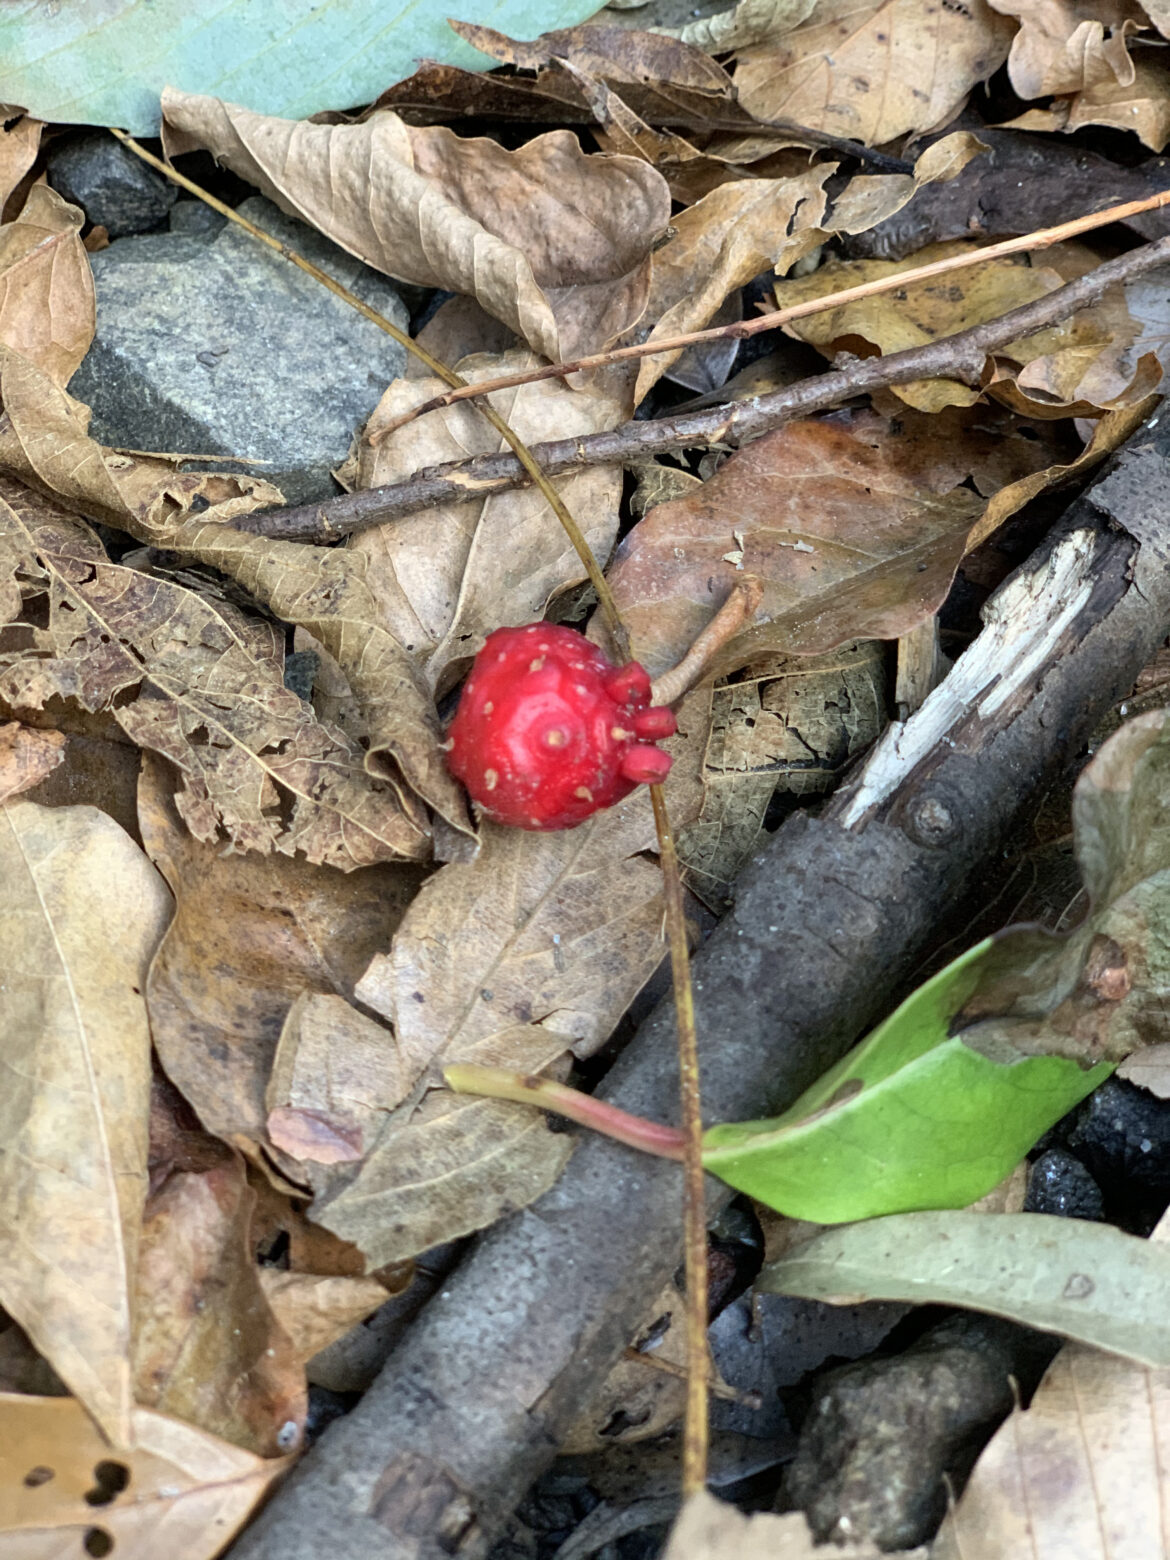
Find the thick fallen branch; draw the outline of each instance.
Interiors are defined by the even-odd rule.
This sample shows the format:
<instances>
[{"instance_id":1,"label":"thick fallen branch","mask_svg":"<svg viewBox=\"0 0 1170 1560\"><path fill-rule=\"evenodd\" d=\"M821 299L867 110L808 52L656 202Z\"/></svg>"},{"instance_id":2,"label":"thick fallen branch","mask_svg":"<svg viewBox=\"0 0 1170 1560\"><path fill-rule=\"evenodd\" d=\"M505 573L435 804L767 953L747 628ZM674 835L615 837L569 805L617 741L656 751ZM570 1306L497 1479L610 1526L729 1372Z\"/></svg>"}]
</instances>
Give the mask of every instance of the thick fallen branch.
<instances>
[{"instance_id":1,"label":"thick fallen branch","mask_svg":"<svg viewBox=\"0 0 1170 1560\"><path fill-rule=\"evenodd\" d=\"M748 1118L781 1110L887 1010L946 921L961 912L1020 809L1048 774L1075 759L1099 718L1126 692L1170 628L1170 418L1154 418L1133 439L1040 551L990 602L985 631L914 717L888 734L852 784L819 819L797 815L758 854L737 887L736 904L694 960L705 1108L711 1120ZM585 1135L555 1189L487 1234L424 1310L353 1414L331 1427L232 1553L233 1560L314 1560L331 1553L353 1560L478 1560L535 1477L547 1466L568 1423L636 1330L650 1298L678 1266L679 1166ZM656 1008L605 1082L605 1098L643 1116L670 1118L678 1095L673 1006ZM731 1194L711 1184L712 1209Z\"/></svg>"},{"instance_id":2,"label":"thick fallen branch","mask_svg":"<svg viewBox=\"0 0 1170 1560\"><path fill-rule=\"evenodd\" d=\"M631 421L609 432L533 445L530 452L547 475L557 475L583 466L633 460L687 448L745 443L794 418L835 407L856 396L914 380L944 376L978 386L989 355L1054 324L1099 299L1108 288L1170 261L1170 238L1164 238L1105 263L1083 277L997 319L917 348L857 362L767 395L656 420ZM326 502L252 513L232 521L241 529L281 539L327 541L358 532L421 509L474 498L523 485L528 479L515 455L501 453L424 469L402 482L340 496Z\"/></svg>"}]
</instances>

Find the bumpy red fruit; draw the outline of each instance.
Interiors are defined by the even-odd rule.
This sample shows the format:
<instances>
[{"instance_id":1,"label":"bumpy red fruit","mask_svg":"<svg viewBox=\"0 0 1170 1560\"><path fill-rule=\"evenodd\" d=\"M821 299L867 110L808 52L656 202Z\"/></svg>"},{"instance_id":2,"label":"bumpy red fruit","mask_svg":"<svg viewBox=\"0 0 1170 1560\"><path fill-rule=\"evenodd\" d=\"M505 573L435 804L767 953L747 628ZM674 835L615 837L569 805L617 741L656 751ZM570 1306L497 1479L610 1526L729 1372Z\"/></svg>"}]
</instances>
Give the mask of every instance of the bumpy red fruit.
<instances>
[{"instance_id":1,"label":"bumpy red fruit","mask_svg":"<svg viewBox=\"0 0 1170 1560\"><path fill-rule=\"evenodd\" d=\"M569 828L627 796L639 782L661 782L670 770L671 757L652 744L676 730L674 715L665 707L650 708L650 678L638 662L617 668L578 631L562 626L539 623L520 628L499 628L488 637L467 679L449 735L449 767L492 821L533 830Z\"/></svg>"}]
</instances>

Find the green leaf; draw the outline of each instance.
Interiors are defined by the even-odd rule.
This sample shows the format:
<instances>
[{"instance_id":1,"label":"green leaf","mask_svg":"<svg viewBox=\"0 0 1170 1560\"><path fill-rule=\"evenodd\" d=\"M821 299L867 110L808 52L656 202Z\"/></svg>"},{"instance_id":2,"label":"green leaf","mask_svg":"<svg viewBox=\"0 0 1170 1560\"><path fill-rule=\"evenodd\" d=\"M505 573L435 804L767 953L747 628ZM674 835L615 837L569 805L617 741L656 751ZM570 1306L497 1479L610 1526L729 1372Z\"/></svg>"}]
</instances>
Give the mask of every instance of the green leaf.
<instances>
[{"instance_id":1,"label":"green leaf","mask_svg":"<svg viewBox=\"0 0 1170 1560\"><path fill-rule=\"evenodd\" d=\"M1007 1174L1038 1138L1112 1071L1110 1064L1084 1069L1076 1061L1047 1055L995 1062L948 1033L952 1022L974 991L995 944L989 939L977 945L925 983L862 1043L817 1082L783 1115L770 1120L715 1126L704 1134L704 1167L726 1182L785 1214L822 1223L838 1223L915 1209L961 1208L985 1194Z\"/></svg>"},{"instance_id":2,"label":"green leaf","mask_svg":"<svg viewBox=\"0 0 1170 1560\"><path fill-rule=\"evenodd\" d=\"M1131 1236L1110 1226L1037 1214L1003 1215L956 1211L906 1214L826 1232L763 1270L755 1284L759 1290L843 1303L877 1299L956 1305L1008 1317L1023 1324L1076 1339L1155 1368L1170 1366L1170 1318L1164 1301L1170 1286L1170 1245Z\"/></svg>"},{"instance_id":3,"label":"green leaf","mask_svg":"<svg viewBox=\"0 0 1170 1560\"><path fill-rule=\"evenodd\" d=\"M422 58L478 70L496 63L455 35L446 22L453 9L449 0L227 0L73 0L51 6L37 0L8 0L0 9L0 101L22 107L39 120L119 126L141 136L158 133L159 97L164 85L228 99L262 113L294 118L369 102L384 89L412 73ZM584 20L596 10L596 0L479 0L462 8L462 16L514 36L529 37Z\"/></svg>"}]
</instances>

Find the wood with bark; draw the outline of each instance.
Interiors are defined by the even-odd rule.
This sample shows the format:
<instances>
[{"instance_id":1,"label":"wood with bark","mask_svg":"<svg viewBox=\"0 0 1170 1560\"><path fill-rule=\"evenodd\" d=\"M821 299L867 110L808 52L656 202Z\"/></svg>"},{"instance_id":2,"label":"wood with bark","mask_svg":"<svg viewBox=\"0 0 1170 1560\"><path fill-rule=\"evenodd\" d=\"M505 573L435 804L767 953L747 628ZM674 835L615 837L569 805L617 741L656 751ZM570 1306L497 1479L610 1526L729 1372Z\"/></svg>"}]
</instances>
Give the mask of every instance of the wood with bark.
<instances>
[{"instance_id":1,"label":"wood with bark","mask_svg":"<svg viewBox=\"0 0 1170 1560\"><path fill-rule=\"evenodd\" d=\"M758 853L737 886L737 902L693 961L705 1107L710 1121L748 1119L783 1110L891 1006L949 920L971 911L988 858L1001 847L1016 814L1052 772L1076 759L1099 720L1128 689L1170 629L1170 417L1154 415L1071 510L1044 546L991 598L984 630L914 717L888 732L852 783L819 818L797 814ZM479 1560L532 1482L551 1462L563 1430L641 1324L647 1302L679 1265L681 1167L584 1134L561 1180L546 1196L487 1232L417 1320L354 1413L332 1426L232 1553L232 1560L315 1560L328 1553L354 1560ZM604 1097L643 1116L675 1119L678 1083L672 1002L666 1000L649 1017L605 1081ZM709 1181L712 1211L732 1194Z\"/></svg>"},{"instance_id":2,"label":"wood with bark","mask_svg":"<svg viewBox=\"0 0 1170 1560\"><path fill-rule=\"evenodd\" d=\"M530 452L547 476L554 476L591 465L633 460L687 448L717 445L737 447L789 421L837 406L854 397L914 380L945 376L978 386L988 355L1053 324L1098 300L1108 288L1170 261L1170 238L1163 238L1101 265L1082 277L995 320L907 351L861 360L766 395L660 419L631 421L603 433L534 444ZM474 499L526 484L528 477L512 453L499 453L422 469L399 483L342 495L331 500L234 517L237 528L285 540L332 541L422 509Z\"/></svg>"}]
</instances>

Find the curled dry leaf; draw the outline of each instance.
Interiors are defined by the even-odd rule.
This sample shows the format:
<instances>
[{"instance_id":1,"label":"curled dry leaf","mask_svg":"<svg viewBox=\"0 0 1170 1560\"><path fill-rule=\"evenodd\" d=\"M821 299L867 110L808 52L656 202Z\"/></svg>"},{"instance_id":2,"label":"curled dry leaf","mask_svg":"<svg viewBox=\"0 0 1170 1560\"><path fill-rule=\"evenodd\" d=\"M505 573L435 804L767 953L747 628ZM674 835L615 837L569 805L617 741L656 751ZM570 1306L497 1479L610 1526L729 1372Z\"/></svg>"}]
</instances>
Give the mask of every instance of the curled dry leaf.
<instances>
[{"instance_id":1,"label":"curled dry leaf","mask_svg":"<svg viewBox=\"0 0 1170 1560\"><path fill-rule=\"evenodd\" d=\"M423 511L357 536L340 559L353 568L360 558L382 622L415 659L431 687L449 688L495 627L523 624L541 616L552 595L584 577L581 562L542 493L532 488ZM355 466L348 474L357 488L390 483L432 464L501 449L500 437L469 402L441 408L380 437L380 430L445 388L434 379L398 379L387 390L364 431ZM549 380L495 393L488 400L526 442L602 431L617 426L629 412L625 399ZM594 467L555 484L598 557L606 560L616 539L622 484L621 467ZM521 370L535 363L530 353L475 357L460 364L460 371L473 380Z\"/></svg>"},{"instance_id":2,"label":"curled dry leaf","mask_svg":"<svg viewBox=\"0 0 1170 1560\"><path fill-rule=\"evenodd\" d=\"M381 110L359 125L324 125L270 118L218 100L167 89L162 96L169 149L205 148L291 214L301 217L362 260L401 280L475 296L487 311L506 323L536 351L562 361L601 349L637 322L645 307L651 248L670 222L670 193L660 174L638 159L585 154L572 133L553 130L512 152L485 138L461 139L445 128L412 128L390 110Z\"/></svg>"},{"instance_id":3,"label":"curled dry leaf","mask_svg":"<svg viewBox=\"0 0 1170 1560\"><path fill-rule=\"evenodd\" d=\"M1101 83L1086 90L1066 103L1058 99L1054 107L1059 119L1061 109L1065 108L1062 121L1054 126L1070 133L1094 124L1134 132L1146 146L1160 153L1170 139L1170 75L1160 50L1145 49L1135 52L1133 78L1129 84Z\"/></svg>"},{"instance_id":4,"label":"curled dry leaf","mask_svg":"<svg viewBox=\"0 0 1170 1560\"><path fill-rule=\"evenodd\" d=\"M120 1560L157 1560L164 1554L188 1560L214 1560L292 1463L292 1458L262 1459L192 1426L145 1408L133 1408L131 1422L134 1450L111 1460L110 1449L76 1400L4 1394L0 1396L0 1498L6 1515L0 1524L0 1546L9 1560L53 1560L65 1554L116 1552Z\"/></svg>"},{"instance_id":5,"label":"curled dry leaf","mask_svg":"<svg viewBox=\"0 0 1170 1560\"><path fill-rule=\"evenodd\" d=\"M862 411L788 424L734 454L696 493L651 510L622 542L609 580L638 657L655 676L678 660L745 572L764 580L764 598L753 625L726 646L710 672L722 676L769 650L816 655L855 638L897 638L939 607L984 503L967 479L985 493L1043 466L1047 444L1025 439L1002 421L952 413L948 427L904 411L889 420L874 412Z\"/></svg>"},{"instance_id":6,"label":"curled dry leaf","mask_svg":"<svg viewBox=\"0 0 1170 1560\"><path fill-rule=\"evenodd\" d=\"M0 123L0 214L3 214L7 202L32 167L38 152L43 123L24 115Z\"/></svg>"},{"instance_id":7,"label":"curled dry leaf","mask_svg":"<svg viewBox=\"0 0 1170 1560\"><path fill-rule=\"evenodd\" d=\"M376 1277L307 1274L262 1267L259 1271L260 1287L281 1329L291 1344L292 1355L301 1367L382 1306L390 1296L387 1290Z\"/></svg>"},{"instance_id":8,"label":"curled dry leaf","mask_svg":"<svg viewBox=\"0 0 1170 1560\"><path fill-rule=\"evenodd\" d=\"M1009 21L993 12L984 0L925 6L918 0L823 0L803 23L778 37L741 50L734 79L744 108L760 119L782 118L813 129L876 145L947 122L962 104L971 88L991 75L1005 59L1014 29Z\"/></svg>"},{"instance_id":9,"label":"curled dry leaf","mask_svg":"<svg viewBox=\"0 0 1170 1560\"><path fill-rule=\"evenodd\" d=\"M0 341L44 370L62 388L73 375L92 342L97 317L93 279L79 233L85 217L46 184L33 184L18 218L0 226Z\"/></svg>"},{"instance_id":10,"label":"curled dry leaf","mask_svg":"<svg viewBox=\"0 0 1170 1560\"><path fill-rule=\"evenodd\" d=\"M420 797L459 832L471 834L464 794L446 768L437 709L417 663L388 627L375 582L368 581L365 560L335 549L277 541L201 520L177 524L166 534L165 545L210 565L239 582L279 618L308 630L341 667L355 697L360 725L360 748L350 734L349 746L365 770L365 788L372 793L393 787L401 822L415 835L398 849L398 855L425 855L431 830Z\"/></svg>"},{"instance_id":11,"label":"curled dry leaf","mask_svg":"<svg viewBox=\"0 0 1170 1560\"><path fill-rule=\"evenodd\" d=\"M63 732L52 730L40 731L16 721L0 725L0 803L34 786L62 762L67 738Z\"/></svg>"},{"instance_id":12,"label":"curled dry leaf","mask_svg":"<svg viewBox=\"0 0 1170 1560\"><path fill-rule=\"evenodd\" d=\"M781 37L806 20L815 8L816 0L741 0L738 4L727 10L689 22L678 30L677 36L693 46L714 53L738 50Z\"/></svg>"},{"instance_id":13,"label":"curled dry leaf","mask_svg":"<svg viewBox=\"0 0 1170 1560\"><path fill-rule=\"evenodd\" d=\"M381 1130L359 1166L306 1163L300 1168L320 1192L310 1214L327 1228L360 1246L371 1266L406 1257L489 1223L507 1209L525 1205L549 1187L567 1157L571 1141L549 1131L542 1117L521 1107L434 1090L415 1103L445 1061L476 1061L537 1072L571 1052L586 1056L605 1042L623 1011L664 957L660 871L645 855L655 844L650 798L640 792L575 829L542 834L484 825L481 852L474 862L447 865L431 879L413 903L388 953L376 956L356 990L357 999L392 1023L399 1064L385 1068L386 1094L359 1102L362 1122L375 1103L384 1118ZM698 766L706 736L707 698L696 694L682 706L667 797L677 827L694 815L699 801ZM307 1067L297 1073L298 1088L310 1088ZM356 1025L359 1044L371 1044L369 1031ZM328 1077L318 1087L318 1098L330 1099ZM335 1051L329 1064L335 1077L341 1063Z\"/></svg>"},{"instance_id":14,"label":"curled dry leaf","mask_svg":"<svg viewBox=\"0 0 1170 1560\"><path fill-rule=\"evenodd\" d=\"M1099 259L1087 246L1067 242L1049 249L1032 263L1026 255L1005 257L947 276L839 306L786 326L789 333L831 355L843 348L856 350L859 342L887 353L914 347L985 322L1043 296L1093 268ZM1065 418L1136 404L1156 389L1161 376L1154 353L1137 357L1141 327L1128 311L1123 289L1117 287L1093 308L1079 310L1070 320L1015 343L997 353L986 383L986 392L1025 414ZM963 252L973 246L958 242L931 246L902 261L858 261L828 264L807 278L777 283L776 301L781 308ZM895 388L893 394L922 412L972 404L985 393L978 386L942 379L912 382Z\"/></svg>"},{"instance_id":15,"label":"curled dry leaf","mask_svg":"<svg viewBox=\"0 0 1170 1560\"><path fill-rule=\"evenodd\" d=\"M135 1397L140 1406L157 1409L260 1455L273 1457L300 1444L308 1402L302 1359L269 1305L250 1244L255 1195L248 1187L242 1159L220 1143L217 1163L197 1169L175 1169L148 1199L139 1250L133 1362Z\"/></svg>"},{"instance_id":16,"label":"curled dry leaf","mask_svg":"<svg viewBox=\"0 0 1170 1560\"><path fill-rule=\"evenodd\" d=\"M934 143L918 160L913 174L858 176L835 198L830 213L824 187L837 165L823 164L782 179L751 178L722 184L674 219L675 237L654 256L647 318L654 323L649 339L664 338L701 328L709 323L727 295L772 265L784 272L823 242L828 234L850 233L869 227L900 209L924 186L954 178L983 147L976 137L961 131ZM634 396L637 403L680 354L674 353L642 360Z\"/></svg>"},{"instance_id":17,"label":"curled dry leaf","mask_svg":"<svg viewBox=\"0 0 1170 1560\"><path fill-rule=\"evenodd\" d=\"M176 917L151 966L147 988L153 1038L164 1068L209 1129L256 1158L256 1145L266 1143L264 1090L284 1018L299 993L305 990L348 995L374 952L385 946L419 881L419 869L404 865L373 866L347 875L283 857L229 854L195 840L180 822L161 763L147 755L140 787L139 819L146 848L173 889Z\"/></svg>"},{"instance_id":18,"label":"curled dry leaf","mask_svg":"<svg viewBox=\"0 0 1170 1560\"><path fill-rule=\"evenodd\" d=\"M1027 0L989 0L994 10L1020 23L1008 56L1008 73L1015 92L1023 99L1076 93L1095 86L1132 85L1135 67L1127 49L1128 39L1146 24L1141 8L1127 0L1109 0L1086 7L1073 0L1050 0L1038 5Z\"/></svg>"},{"instance_id":19,"label":"curled dry leaf","mask_svg":"<svg viewBox=\"0 0 1170 1560\"><path fill-rule=\"evenodd\" d=\"M1051 1365L1027 1410L1017 1408L985 1449L956 1507L949 1511L931 1549L932 1560L999 1560L1007 1554L1026 1560L1158 1560L1166 1551L1166 1513L1170 1492L1165 1456L1165 1427L1170 1417L1170 1381L1165 1370L1155 1371L1081 1345L1066 1345Z\"/></svg>"},{"instance_id":20,"label":"curled dry leaf","mask_svg":"<svg viewBox=\"0 0 1170 1560\"><path fill-rule=\"evenodd\" d=\"M170 895L143 853L114 821L90 807L48 809L17 801L0 810L0 878L5 886L0 925L6 972L0 986L0 1028L6 1036L0 1106L0 1140L5 1146L0 1177L0 1301L116 1444L131 1443L131 1301L139 1228L146 1186L150 1040L144 996L147 966L171 913Z\"/></svg>"},{"instance_id":21,"label":"curled dry leaf","mask_svg":"<svg viewBox=\"0 0 1170 1560\"><path fill-rule=\"evenodd\" d=\"M374 861L422 854L427 847L426 823L404 811L391 785L366 773L364 752L352 739L316 720L310 706L284 687L278 668L254 653L253 641L236 608L110 562L91 528L0 477L0 555L6 581L18 580L27 611L46 611L45 627L24 626L26 643L0 653L0 693L15 706L39 709L53 696L75 699L90 711L108 707L117 697L116 720L136 743L165 755L184 776L177 806L197 839L215 841L222 830L238 849L303 853L311 860L351 869Z\"/></svg>"}]
</instances>

